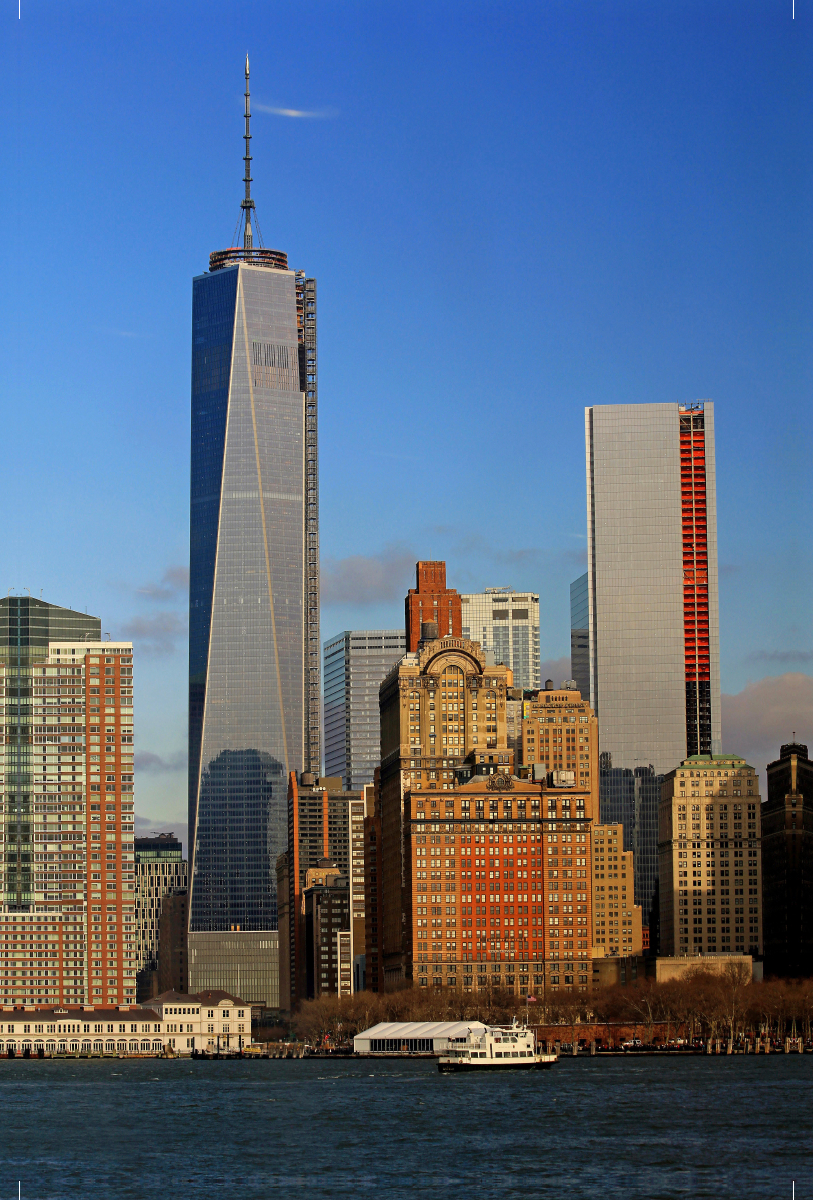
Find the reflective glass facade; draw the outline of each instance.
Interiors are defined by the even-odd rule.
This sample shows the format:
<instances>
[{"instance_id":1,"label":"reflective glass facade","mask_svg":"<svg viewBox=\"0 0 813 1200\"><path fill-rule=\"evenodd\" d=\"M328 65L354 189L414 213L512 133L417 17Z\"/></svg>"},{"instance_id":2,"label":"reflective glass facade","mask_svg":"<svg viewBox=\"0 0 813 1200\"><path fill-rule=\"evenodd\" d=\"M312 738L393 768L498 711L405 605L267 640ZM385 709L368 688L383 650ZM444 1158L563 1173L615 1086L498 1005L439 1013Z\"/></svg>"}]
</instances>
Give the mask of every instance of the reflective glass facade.
<instances>
[{"instance_id":1,"label":"reflective glass facade","mask_svg":"<svg viewBox=\"0 0 813 1200\"><path fill-rule=\"evenodd\" d=\"M571 641L571 674L584 698L590 698L589 617L589 599L588 576L586 572L570 585Z\"/></svg>"},{"instance_id":2,"label":"reflective glass facade","mask_svg":"<svg viewBox=\"0 0 813 1200\"><path fill-rule=\"evenodd\" d=\"M407 650L405 630L344 631L324 644L324 716L325 772L327 776L341 777L345 789L358 790L373 780L374 771L380 762L380 744L379 687L388 672Z\"/></svg>"},{"instance_id":3,"label":"reflective glass facade","mask_svg":"<svg viewBox=\"0 0 813 1200\"><path fill-rule=\"evenodd\" d=\"M462 615L462 636L479 642L486 653L493 652L496 663L502 663L512 669L515 688L528 690L540 687L540 623L538 594L519 593L510 588L491 588L481 593L461 595Z\"/></svg>"},{"instance_id":4,"label":"reflective glass facade","mask_svg":"<svg viewBox=\"0 0 813 1200\"><path fill-rule=\"evenodd\" d=\"M193 287L191 533L190 575L189 820L192 869L190 924L193 931L276 929L277 909L274 864L286 841L287 771L301 771L305 762L307 663L306 600L305 395L299 384L302 305L294 272L239 264L195 278Z\"/></svg>"},{"instance_id":5,"label":"reflective glass facade","mask_svg":"<svg viewBox=\"0 0 813 1200\"><path fill-rule=\"evenodd\" d=\"M586 410L590 664L590 694L599 719L600 751L611 753L613 767L653 766L657 774L665 774L686 757L688 736L699 721L687 709L687 684L704 674L704 738L712 743L701 750L719 752L720 728L719 641L713 404L689 408L676 404L605 405ZM689 414L701 418L704 470L688 488L682 470L681 420ZM702 597L684 587L702 573ZM704 643L699 660L695 650L699 639Z\"/></svg>"}]
</instances>

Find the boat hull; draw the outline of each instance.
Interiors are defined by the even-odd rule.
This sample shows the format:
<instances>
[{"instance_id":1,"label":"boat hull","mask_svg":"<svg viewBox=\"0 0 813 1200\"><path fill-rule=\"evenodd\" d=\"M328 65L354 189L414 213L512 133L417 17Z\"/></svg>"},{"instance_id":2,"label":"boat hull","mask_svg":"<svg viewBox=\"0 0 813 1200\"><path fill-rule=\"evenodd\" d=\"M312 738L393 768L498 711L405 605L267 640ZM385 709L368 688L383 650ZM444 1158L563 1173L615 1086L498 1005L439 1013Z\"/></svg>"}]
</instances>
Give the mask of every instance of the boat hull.
<instances>
[{"instance_id":1,"label":"boat hull","mask_svg":"<svg viewBox=\"0 0 813 1200\"><path fill-rule=\"evenodd\" d=\"M438 1069L440 1073L457 1073L477 1071L508 1071L549 1069L556 1060L556 1056L541 1056L531 1060L515 1061L511 1060L505 1061L490 1060L438 1059Z\"/></svg>"}]
</instances>

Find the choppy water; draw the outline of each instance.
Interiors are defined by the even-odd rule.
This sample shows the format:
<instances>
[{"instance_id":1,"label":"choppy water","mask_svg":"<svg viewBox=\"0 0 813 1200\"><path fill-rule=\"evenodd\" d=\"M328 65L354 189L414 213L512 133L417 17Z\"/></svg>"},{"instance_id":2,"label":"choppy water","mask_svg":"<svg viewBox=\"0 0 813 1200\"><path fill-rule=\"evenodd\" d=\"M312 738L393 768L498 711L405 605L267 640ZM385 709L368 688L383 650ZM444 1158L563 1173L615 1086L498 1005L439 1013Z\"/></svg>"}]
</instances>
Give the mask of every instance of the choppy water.
<instances>
[{"instance_id":1,"label":"choppy water","mask_svg":"<svg viewBox=\"0 0 813 1200\"><path fill-rule=\"evenodd\" d=\"M813 1055L763 1057L564 1059L550 1071L509 1075L440 1076L433 1062L324 1060L191 1062L155 1060L0 1061L0 1200L13 1199L22 1180L22 1200L77 1198L189 1200L270 1200L274 1195L333 1197L376 1195L386 1200L417 1196L513 1198L550 1197L685 1197L790 1198L795 1177L797 1200L813 1200Z\"/></svg>"}]
</instances>

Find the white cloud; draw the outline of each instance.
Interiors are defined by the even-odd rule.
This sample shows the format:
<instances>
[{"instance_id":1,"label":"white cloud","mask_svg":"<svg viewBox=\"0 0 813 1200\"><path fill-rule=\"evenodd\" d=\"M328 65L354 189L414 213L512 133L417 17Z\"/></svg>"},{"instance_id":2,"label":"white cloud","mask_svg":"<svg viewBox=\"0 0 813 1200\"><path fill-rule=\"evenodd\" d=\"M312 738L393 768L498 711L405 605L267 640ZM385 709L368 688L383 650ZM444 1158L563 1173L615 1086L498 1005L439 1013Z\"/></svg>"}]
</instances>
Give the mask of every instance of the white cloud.
<instances>
[{"instance_id":1,"label":"white cloud","mask_svg":"<svg viewBox=\"0 0 813 1200\"><path fill-rule=\"evenodd\" d=\"M297 119L332 119L338 116L338 110L331 108L319 110L301 110L264 105L255 102L254 107L256 111L274 115Z\"/></svg>"}]
</instances>

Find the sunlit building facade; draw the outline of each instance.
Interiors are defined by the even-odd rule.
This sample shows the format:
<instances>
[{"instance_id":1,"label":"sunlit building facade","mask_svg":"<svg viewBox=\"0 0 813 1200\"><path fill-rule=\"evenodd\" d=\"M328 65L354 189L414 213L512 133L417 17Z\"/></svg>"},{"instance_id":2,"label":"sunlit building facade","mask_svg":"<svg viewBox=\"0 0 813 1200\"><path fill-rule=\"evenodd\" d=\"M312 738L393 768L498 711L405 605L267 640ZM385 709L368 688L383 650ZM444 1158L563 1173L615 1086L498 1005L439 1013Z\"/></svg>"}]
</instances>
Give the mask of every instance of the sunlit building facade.
<instances>
[{"instance_id":1,"label":"sunlit building facade","mask_svg":"<svg viewBox=\"0 0 813 1200\"><path fill-rule=\"evenodd\" d=\"M590 697L599 722L601 821L624 824L625 848L634 852L637 896L648 924L657 882L657 815L663 776L688 755L717 753L720 748L720 697L714 405L708 401L691 404L638 404L597 406L586 410L588 565L587 571Z\"/></svg>"}]
</instances>

